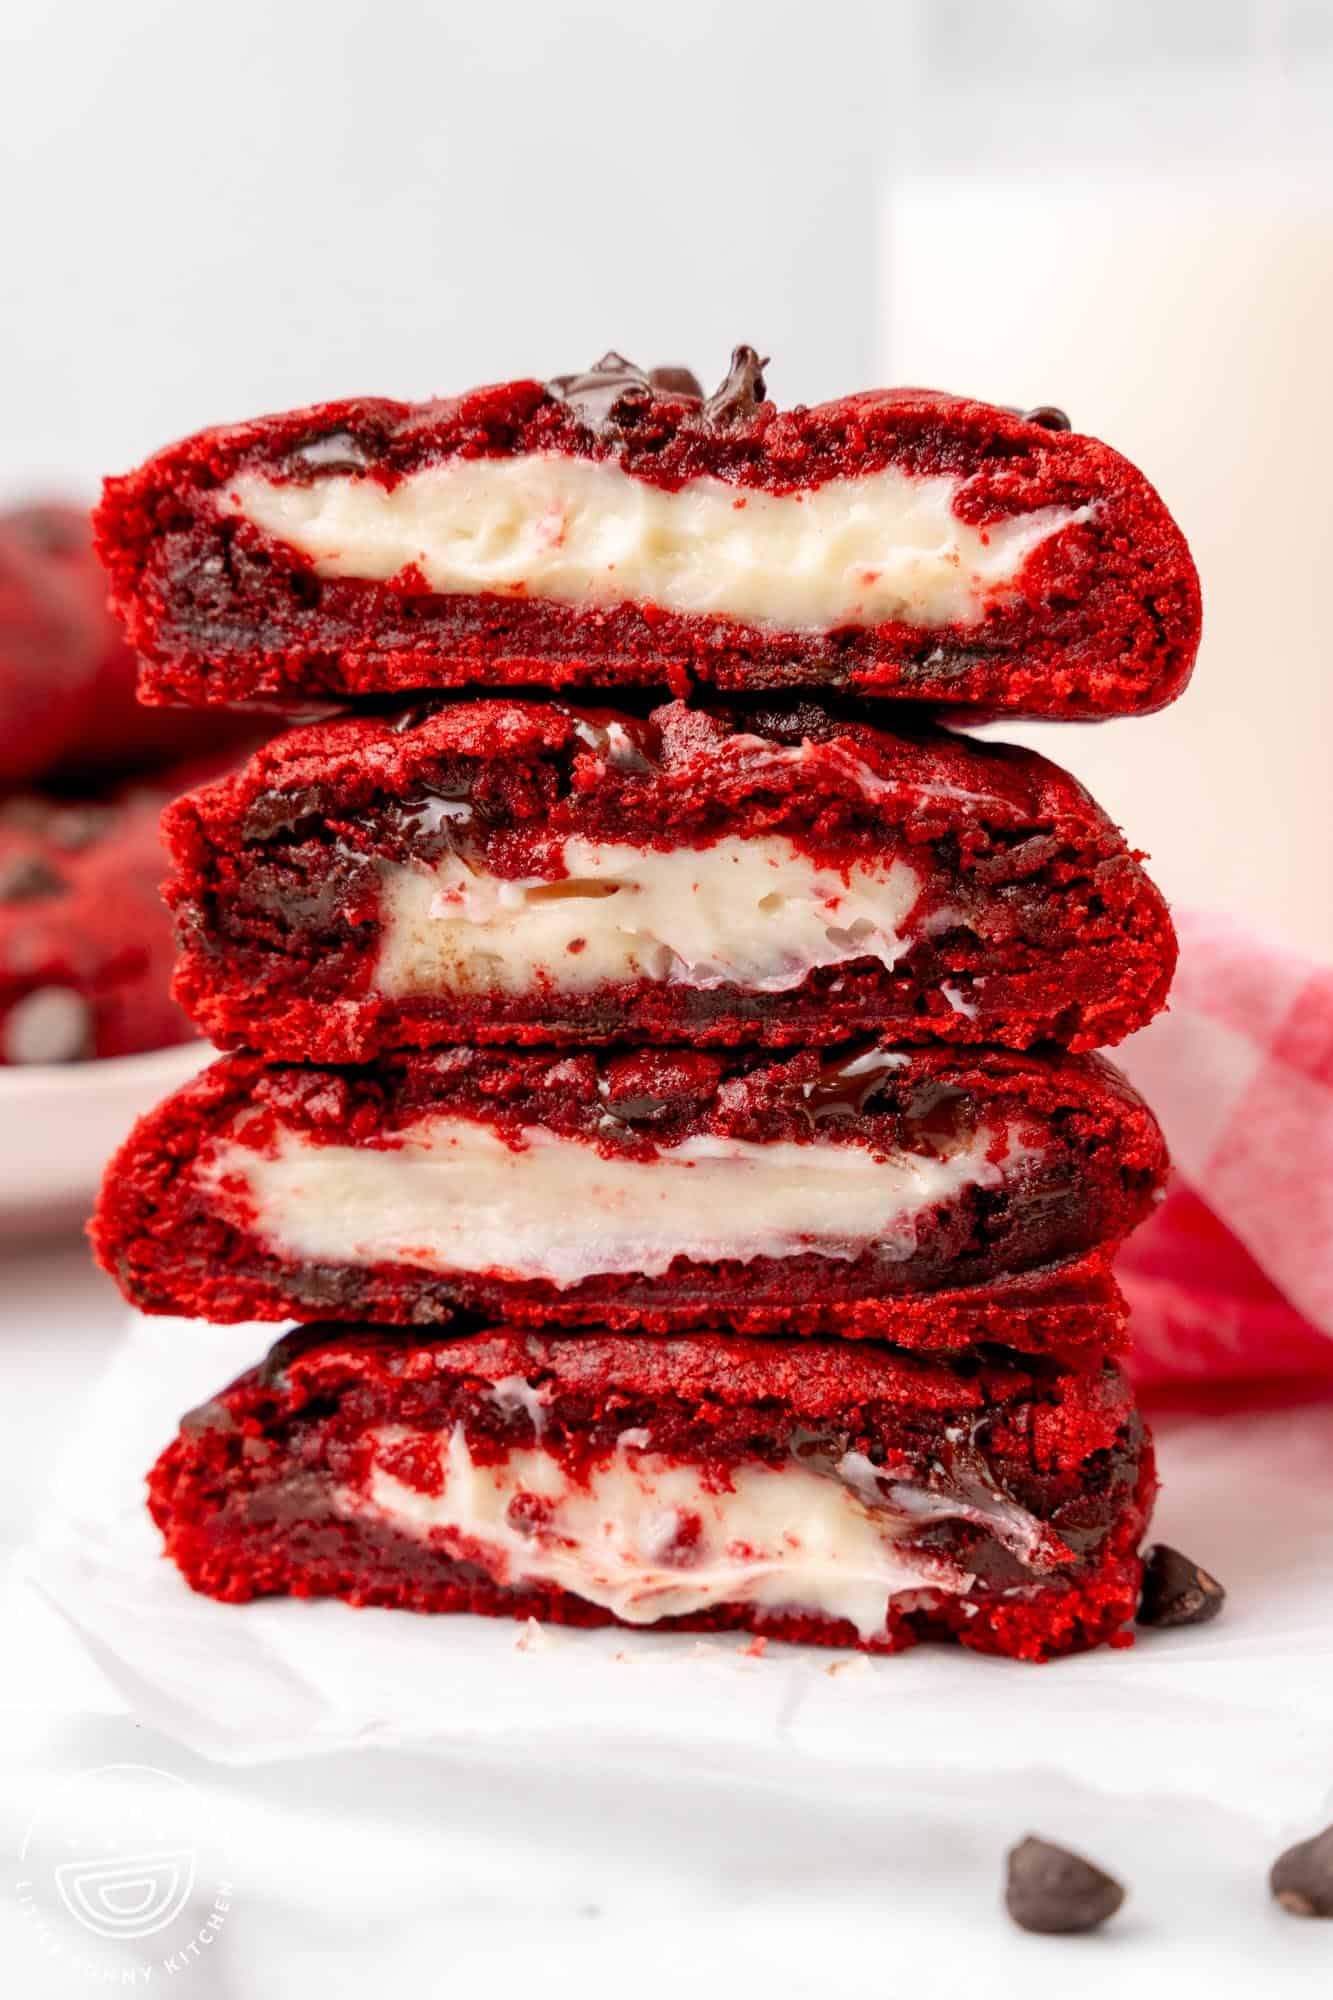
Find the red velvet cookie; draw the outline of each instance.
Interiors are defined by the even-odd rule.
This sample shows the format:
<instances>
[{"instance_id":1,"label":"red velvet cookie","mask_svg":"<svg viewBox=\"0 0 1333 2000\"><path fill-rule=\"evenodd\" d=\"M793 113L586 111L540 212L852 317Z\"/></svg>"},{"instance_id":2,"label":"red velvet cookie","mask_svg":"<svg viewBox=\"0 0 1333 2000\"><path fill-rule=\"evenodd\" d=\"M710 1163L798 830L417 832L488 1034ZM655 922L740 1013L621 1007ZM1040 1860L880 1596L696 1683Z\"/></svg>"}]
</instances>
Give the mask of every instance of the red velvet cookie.
<instances>
[{"instance_id":1,"label":"red velvet cookie","mask_svg":"<svg viewBox=\"0 0 1333 2000\"><path fill-rule=\"evenodd\" d=\"M51 793L19 793L0 801L0 1064L51 1063L132 1054L189 1040L194 1030L168 995L173 952L171 924L158 892L164 865L157 820L173 789L166 780L89 799L74 799Z\"/></svg>"},{"instance_id":2,"label":"red velvet cookie","mask_svg":"<svg viewBox=\"0 0 1333 2000\"><path fill-rule=\"evenodd\" d=\"M141 706L136 697L136 662L106 604L106 577L94 553L88 511L60 502L0 510L0 783L29 783L58 776L64 780L155 765L259 732L253 718L206 718L182 709L172 713Z\"/></svg>"},{"instance_id":3,"label":"red velvet cookie","mask_svg":"<svg viewBox=\"0 0 1333 2000\"><path fill-rule=\"evenodd\" d=\"M921 1363L872 1343L536 1336L496 1330L409 1346L380 1329L321 1326L279 1342L265 1363L188 1417L150 1475L150 1505L170 1555L195 1589L235 1602L280 1593L339 1596L355 1604L672 1630L741 1630L779 1638L892 1653L925 1638L953 1639L980 1652L1037 1660L1128 1637L1142 1578L1138 1550L1155 1492L1151 1446L1122 1375L1113 1369L1070 1375L1045 1364L973 1359L955 1369Z\"/></svg>"},{"instance_id":4,"label":"red velvet cookie","mask_svg":"<svg viewBox=\"0 0 1333 2000\"><path fill-rule=\"evenodd\" d=\"M1075 781L1034 753L928 731L902 737L815 704L777 701L727 716L671 704L648 716L495 698L315 725L265 745L242 771L177 803L163 823L177 869L166 887L183 945L175 995L216 1042L294 1059L362 1061L386 1049L460 1041L823 1044L865 1031L899 1039L1105 1047L1145 1023L1164 1003L1176 952L1166 906L1113 826Z\"/></svg>"},{"instance_id":5,"label":"red velvet cookie","mask_svg":"<svg viewBox=\"0 0 1333 2000\"><path fill-rule=\"evenodd\" d=\"M720 1323L748 1333L831 1332L953 1349L987 1339L1017 1348L1081 1349L1113 1343L1120 1327L1104 1257L1153 1204L1167 1164L1159 1129L1127 1083L1100 1058L892 1049L873 1044L828 1056L806 1050L787 1058L648 1049L608 1056L464 1049L386 1057L362 1070L268 1065L249 1055L223 1059L142 1120L108 1170L93 1231L99 1258L139 1307L221 1320L335 1317L422 1326L471 1311L528 1323L671 1331Z\"/></svg>"},{"instance_id":6,"label":"red velvet cookie","mask_svg":"<svg viewBox=\"0 0 1333 2000\"><path fill-rule=\"evenodd\" d=\"M1148 712L1177 696L1192 668L1201 618L1196 574L1183 537L1146 479L1106 445L1071 433L1058 412L1020 413L921 389L874 391L783 412L768 400L754 351L738 348L728 380L708 399L683 370L644 372L611 355L585 376L513 382L422 405L355 399L198 434L105 486L98 536L150 699L209 702L460 686L712 687L732 693L810 688L860 691L979 712L1078 717Z\"/></svg>"}]
</instances>

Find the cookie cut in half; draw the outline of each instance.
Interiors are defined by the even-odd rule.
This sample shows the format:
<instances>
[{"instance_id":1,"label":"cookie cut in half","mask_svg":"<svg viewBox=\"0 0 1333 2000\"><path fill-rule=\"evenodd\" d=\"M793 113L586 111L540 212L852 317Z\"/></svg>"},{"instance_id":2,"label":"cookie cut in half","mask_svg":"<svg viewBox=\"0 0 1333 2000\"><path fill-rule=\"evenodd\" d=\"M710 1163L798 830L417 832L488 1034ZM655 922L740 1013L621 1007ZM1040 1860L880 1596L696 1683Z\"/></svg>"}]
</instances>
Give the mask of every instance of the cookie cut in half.
<instances>
[{"instance_id":1,"label":"cookie cut in half","mask_svg":"<svg viewBox=\"0 0 1333 2000\"><path fill-rule=\"evenodd\" d=\"M584 376L516 381L421 405L363 397L202 432L105 485L98 541L150 700L217 703L465 686L712 687L732 694L800 688L861 691L979 713L1091 718L1151 711L1175 699L1192 668L1201 623L1197 576L1183 537L1149 482L1106 444L1070 432L1057 411L1021 413L929 390L876 390L785 412L768 399L757 354L741 348L720 391L705 398L685 370L645 372L611 354Z\"/></svg>"},{"instance_id":2,"label":"cookie cut in half","mask_svg":"<svg viewBox=\"0 0 1333 2000\"><path fill-rule=\"evenodd\" d=\"M1051 1351L1114 1345L1121 1319L1104 1260L1156 1199L1167 1161L1157 1124L1121 1076L1099 1058L896 1049L874 1044L826 1055L807 1050L780 1062L757 1055L647 1049L611 1054L462 1049L386 1057L361 1069L266 1064L249 1054L222 1059L144 1118L109 1167L93 1229L99 1257L137 1306L219 1320L336 1318L423 1326L472 1311L527 1323L663 1331L721 1324L747 1333L830 1332L947 1349L984 1341Z\"/></svg>"},{"instance_id":3,"label":"cookie cut in half","mask_svg":"<svg viewBox=\"0 0 1333 2000\"><path fill-rule=\"evenodd\" d=\"M775 701L732 716L671 703L648 714L495 698L315 724L266 745L241 772L178 803L164 821L176 868L167 888L182 945L176 996L215 1041L292 1059L364 1061L387 1049L452 1042L822 1044L869 1032L906 1041L1105 1047L1145 1023L1165 1002L1176 945L1165 904L1116 829L1076 782L1037 754L921 728L905 736L814 702Z\"/></svg>"},{"instance_id":4,"label":"cookie cut in half","mask_svg":"<svg viewBox=\"0 0 1333 2000\"><path fill-rule=\"evenodd\" d=\"M572 1624L748 1631L777 1638L894 1652L922 1638L950 1638L979 1651L1037 1660L1121 1637L1133 1616L1142 1571L1137 1553L1154 1493L1151 1447L1124 1378L1113 1368L1081 1375L978 1358L952 1369L863 1343L526 1335L503 1329L409 1345L380 1329L324 1325L281 1340L265 1362L187 1418L150 1475L150 1506L171 1555L193 1588L233 1602L281 1592L432 1612L461 1611Z\"/></svg>"}]
</instances>

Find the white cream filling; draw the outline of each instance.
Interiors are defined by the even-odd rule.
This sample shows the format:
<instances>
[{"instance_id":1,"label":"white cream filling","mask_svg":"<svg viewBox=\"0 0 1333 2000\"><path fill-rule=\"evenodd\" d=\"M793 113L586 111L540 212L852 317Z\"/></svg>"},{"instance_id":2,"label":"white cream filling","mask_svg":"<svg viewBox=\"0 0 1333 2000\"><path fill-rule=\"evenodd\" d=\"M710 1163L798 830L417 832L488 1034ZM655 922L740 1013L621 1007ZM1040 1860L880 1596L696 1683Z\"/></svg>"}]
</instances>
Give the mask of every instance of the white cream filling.
<instances>
[{"instance_id":1,"label":"white cream filling","mask_svg":"<svg viewBox=\"0 0 1333 2000\"><path fill-rule=\"evenodd\" d=\"M413 564L436 593L499 592L593 605L648 601L677 613L725 616L763 626L821 629L899 621L926 627L973 623L1016 582L1029 555L1054 535L1089 518L1093 508L1049 506L977 529L954 511L965 482L952 475L913 476L893 467L780 496L704 475L671 492L637 478L614 463L547 453L515 458L457 458L407 474L391 488L364 474L335 472L307 483L273 481L256 472L239 473L223 491L219 503L308 557L323 576L384 581Z\"/></svg>"},{"instance_id":2,"label":"white cream filling","mask_svg":"<svg viewBox=\"0 0 1333 2000\"><path fill-rule=\"evenodd\" d=\"M206 1193L226 1208L241 1191L265 1246L291 1260L367 1266L387 1261L430 1271L484 1273L569 1287L598 1274L662 1275L677 1257L706 1262L815 1255L850 1260L872 1245L895 1260L911 1256L920 1219L970 1186L995 1187L1020 1154L1012 1149L1004 1167L987 1157L993 1135L981 1127L945 1159L905 1152L878 1153L852 1142L760 1143L701 1134L645 1160L602 1153L591 1143L529 1126L522 1147L512 1147L490 1126L468 1119L433 1114L402 1130L394 1147L318 1144L293 1129L280 1129L264 1151L235 1136L214 1143L195 1170Z\"/></svg>"},{"instance_id":3,"label":"white cream filling","mask_svg":"<svg viewBox=\"0 0 1333 2000\"><path fill-rule=\"evenodd\" d=\"M917 874L907 862L893 859L884 870L821 868L783 836L726 837L704 848L651 849L572 838L559 851L567 876L505 880L473 868L461 854L449 854L435 864L386 864L383 875L380 949L374 983L383 994L528 990L542 982L572 991L622 981L670 982L701 989L734 983L769 992L791 991L815 969L870 956L891 968L910 947L903 926L920 892Z\"/></svg>"},{"instance_id":4,"label":"white cream filling","mask_svg":"<svg viewBox=\"0 0 1333 2000\"><path fill-rule=\"evenodd\" d=\"M571 1481L555 1458L540 1448L514 1449L498 1465L475 1464L460 1425L439 1443L444 1481L440 1494L426 1494L373 1463L367 1494L340 1488L334 1503L345 1514L365 1514L403 1533L423 1538L438 1533L479 1545L493 1580L509 1586L553 1585L609 1610L628 1623L645 1624L726 1603L805 1612L849 1621L866 1641L883 1631L890 1601L901 1593L927 1589L962 1594L970 1588L971 1576L946 1561L902 1546L921 1526L921 1516L899 1502L903 1486L868 1501L842 1469L818 1471L795 1461L776 1467L757 1463L736 1467L729 1488L706 1484L700 1471L621 1441L611 1457L589 1468L586 1483ZM376 1434L376 1448L391 1451L414 1434L397 1428ZM967 1512L939 1499L926 1518ZM542 1504L510 1510L521 1495ZM1025 1515L1036 1541L1041 1525Z\"/></svg>"}]
</instances>

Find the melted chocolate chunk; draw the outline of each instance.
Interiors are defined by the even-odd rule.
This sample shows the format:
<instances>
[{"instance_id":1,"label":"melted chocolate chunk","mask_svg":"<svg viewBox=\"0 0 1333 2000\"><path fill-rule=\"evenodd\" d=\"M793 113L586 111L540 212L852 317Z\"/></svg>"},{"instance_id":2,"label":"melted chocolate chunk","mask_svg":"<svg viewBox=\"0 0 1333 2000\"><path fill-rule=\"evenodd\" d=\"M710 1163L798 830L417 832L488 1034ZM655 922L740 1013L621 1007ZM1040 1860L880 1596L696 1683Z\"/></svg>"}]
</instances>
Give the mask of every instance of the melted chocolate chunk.
<instances>
[{"instance_id":1,"label":"melted chocolate chunk","mask_svg":"<svg viewBox=\"0 0 1333 2000\"><path fill-rule=\"evenodd\" d=\"M1051 1935L1071 1935L1091 1932L1116 1914L1125 1900L1125 1890L1117 1880L1096 1865L1072 1851L1030 1835L1008 1852L1005 1903L1012 1921L1026 1931Z\"/></svg>"},{"instance_id":2,"label":"melted chocolate chunk","mask_svg":"<svg viewBox=\"0 0 1333 2000\"><path fill-rule=\"evenodd\" d=\"M692 400L703 401L705 392L699 380L692 370L682 367L664 366L648 370L650 384L658 392Z\"/></svg>"},{"instance_id":3,"label":"melted chocolate chunk","mask_svg":"<svg viewBox=\"0 0 1333 2000\"><path fill-rule=\"evenodd\" d=\"M372 460L355 437L347 430L335 430L313 435L294 448L290 455L292 462L299 467L322 473L353 472L366 469Z\"/></svg>"},{"instance_id":4,"label":"melted chocolate chunk","mask_svg":"<svg viewBox=\"0 0 1333 2000\"><path fill-rule=\"evenodd\" d=\"M1273 1864L1269 1879L1272 1896L1288 1913L1307 1918L1333 1918L1333 1825L1316 1835L1285 1850Z\"/></svg>"},{"instance_id":5,"label":"melted chocolate chunk","mask_svg":"<svg viewBox=\"0 0 1333 2000\"><path fill-rule=\"evenodd\" d=\"M258 794L249 807L241 827L242 837L246 842L266 842L280 835L300 835L318 830L320 821L327 808L327 796L322 787L307 786L289 790L271 790Z\"/></svg>"},{"instance_id":6,"label":"melted chocolate chunk","mask_svg":"<svg viewBox=\"0 0 1333 2000\"><path fill-rule=\"evenodd\" d=\"M767 394L763 370L768 366L768 357L761 358L752 346L741 345L734 348L728 373L719 387L704 403L704 415L712 424L725 425L748 420L754 416Z\"/></svg>"},{"instance_id":7,"label":"melted chocolate chunk","mask_svg":"<svg viewBox=\"0 0 1333 2000\"><path fill-rule=\"evenodd\" d=\"M926 1490L970 1507L994 1520L996 1537L1011 1554L1019 1555L1025 1574L1046 1574L1069 1563L1072 1550L1050 1523L1036 1523L1030 1547L1024 1538L1017 1550L1009 1548L1010 1534L1005 1530L1015 1511L1029 1512L1000 1477L984 1452L982 1441L990 1419L982 1415L967 1425L950 1426L925 1475ZM1094 1539L1101 1539L1104 1527Z\"/></svg>"},{"instance_id":8,"label":"melted chocolate chunk","mask_svg":"<svg viewBox=\"0 0 1333 2000\"><path fill-rule=\"evenodd\" d=\"M39 900L66 892L67 885L40 855L18 855L0 864L0 904L11 904Z\"/></svg>"},{"instance_id":9,"label":"melted chocolate chunk","mask_svg":"<svg viewBox=\"0 0 1333 2000\"><path fill-rule=\"evenodd\" d=\"M566 403L585 426L596 432L616 432L632 427L657 397L702 402L702 417L712 425L726 425L751 418L767 395L763 373L767 363L754 348L744 345L734 348L727 376L713 394L704 399L701 385L691 369L663 367L646 370L614 351L609 351L586 372L552 378L545 384L549 394Z\"/></svg>"},{"instance_id":10,"label":"melted chocolate chunk","mask_svg":"<svg viewBox=\"0 0 1333 2000\"><path fill-rule=\"evenodd\" d=\"M1142 1594L1136 1621L1146 1627L1164 1629L1206 1623L1218 1616L1227 1595L1221 1583L1199 1565L1169 1545L1155 1543L1146 1554Z\"/></svg>"},{"instance_id":11,"label":"melted chocolate chunk","mask_svg":"<svg viewBox=\"0 0 1333 2000\"><path fill-rule=\"evenodd\" d=\"M599 1094L604 1112L615 1121L626 1124L650 1121L670 1109L669 1101L647 1094L612 1100L607 1094L603 1083L599 1082Z\"/></svg>"},{"instance_id":12,"label":"melted chocolate chunk","mask_svg":"<svg viewBox=\"0 0 1333 2000\"><path fill-rule=\"evenodd\" d=\"M907 1059L904 1055L872 1045L866 1049L822 1064L817 1078L801 1086L801 1109L812 1124L830 1118L850 1118L860 1114L870 1100L894 1074L905 1066Z\"/></svg>"},{"instance_id":13,"label":"melted chocolate chunk","mask_svg":"<svg viewBox=\"0 0 1333 2000\"><path fill-rule=\"evenodd\" d=\"M609 351L586 372L553 378L545 384L549 393L568 404L580 421L595 431L623 428L649 406L653 398L653 384L647 372L615 351Z\"/></svg>"},{"instance_id":14,"label":"melted chocolate chunk","mask_svg":"<svg viewBox=\"0 0 1333 2000\"><path fill-rule=\"evenodd\" d=\"M460 773L455 779L442 778L428 785L423 784L386 805L384 818L410 842L414 853L431 860L439 859L446 853L458 851L458 835L473 825L479 811L472 797L473 773Z\"/></svg>"},{"instance_id":15,"label":"melted chocolate chunk","mask_svg":"<svg viewBox=\"0 0 1333 2000\"><path fill-rule=\"evenodd\" d=\"M910 1092L899 1118L900 1143L908 1151L940 1159L948 1157L974 1134L976 1127L975 1104L966 1091L938 1082L926 1082Z\"/></svg>"}]
</instances>

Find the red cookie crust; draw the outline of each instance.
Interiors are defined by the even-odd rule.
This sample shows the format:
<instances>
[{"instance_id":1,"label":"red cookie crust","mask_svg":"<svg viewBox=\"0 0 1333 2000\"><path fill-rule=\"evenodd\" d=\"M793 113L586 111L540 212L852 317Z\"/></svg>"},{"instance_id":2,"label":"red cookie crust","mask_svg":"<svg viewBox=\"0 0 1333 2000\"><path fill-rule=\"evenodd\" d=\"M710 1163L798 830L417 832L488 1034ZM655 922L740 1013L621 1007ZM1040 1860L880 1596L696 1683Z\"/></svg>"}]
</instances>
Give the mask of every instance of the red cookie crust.
<instances>
[{"instance_id":1,"label":"red cookie crust","mask_svg":"<svg viewBox=\"0 0 1333 2000\"><path fill-rule=\"evenodd\" d=\"M266 1064L245 1054L223 1059L143 1119L109 1166L91 1231L99 1260L141 1309L222 1320L339 1318L413 1325L442 1324L467 1311L526 1324L587 1325L666 1332L716 1324L762 1334L831 1332L888 1339L904 1347L956 1349L984 1341L1071 1353L1116 1345L1123 1321L1104 1260L1158 1197L1167 1161L1153 1117L1118 1072L1096 1057L918 1050L888 1053L892 1067L872 1075L874 1048L827 1060L808 1050L776 1063L749 1052L718 1054L647 1049L606 1056L464 1049L396 1056L355 1071ZM194 1168L211 1143L244 1125L247 1143L262 1148L280 1128L296 1129L314 1144L384 1146L399 1129L432 1112L479 1120L512 1141L534 1126L638 1160L699 1133L754 1142L804 1141L935 1150L976 1123L1001 1124L1034 1150L1005 1189L971 1188L921 1218L912 1255L881 1255L875 1246L842 1260L812 1253L709 1264L678 1258L660 1278L623 1273L589 1277L566 1288L496 1273L433 1272L401 1264L300 1263L269 1249L245 1194L202 1187Z\"/></svg>"},{"instance_id":2,"label":"red cookie crust","mask_svg":"<svg viewBox=\"0 0 1333 2000\"><path fill-rule=\"evenodd\" d=\"M383 1329L322 1326L281 1340L265 1362L188 1417L149 1475L150 1508L171 1556L194 1589L235 1603L280 1593L434 1612L463 1611L594 1627L617 1622L610 1612L557 1588L505 1581L494 1552L447 1529L413 1536L335 1506L333 1493L365 1490L375 1429L398 1425L426 1435L462 1427L473 1462L486 1465L539 1443L578 1481L632 1428L650 1436L653 1453L700 1470L725 1491L738 1466L783 1463L794 1453L855 1451L930 1491L1012 1500L1044 1524L1040 1550L1022 1563L976 1522L933 1523L921 1543L975 1579L964 1597L929 1589L892 1604L883 1632L865 1641L847 1621L730 1603L657 1623L653 1630L730 1630L888 1654L925 1639L951 1639L978 1651L1037 1661L1105 1642L1127 1643L1142 1580L1138 1553L1155 1491L1152 1448L1123 1377L1113 1368L1069 1376L1045 1364L975 1357L954 1370L868 1344L697 1336L683 1341L587 1334L569 1339L493 1330L409 1346ZM427 1492L439 1490L438 1454L402 1452L394 1476Z\"/></svg>"},{"instance_id":3,"label":"red cookie crust","mask_svg":"<svg viewBox=\"0 0 1333 2000\"><path fill-rule=\"evenodd\" d=\"M1074 779L1034 753L923 729L905 737L810 701L760 704L730 715L673 703L648 715L496 698L316 724L268 743L242 771L175 804L163 823L176 868L165 889L182 941L175 996L216 1043L298 1060L364 1061L387 1049L454 1042L601 1043L621 1039L699 1044L824 1045L857 1033L1025 1048L1047 1038L1076 1049L1112 1045L1163 1007L1177 952L1167 908L1117 830ZM871 956L815 971L791 992L644 980L567 991L547 982L522 992L385 995L372 990L381 935L381 863L438 860L454 842L504 878L561 875L557 844L571 837L665 849L780 834L826 869L906 860L924 880L912 921L918 942L892 969Z\"/></svg>"},{"instance_id":4,"label":"red cookie crust","mask_svg":"<svg viewBox=\"0 0 1333 2000\"><path fill-rule=\"evenodd\" d=\"M876 390L789 412L754 400L719 416L696 397L655 386L594 428L572 401L529 379L417 405L357 398L200 433L106 484L96 527L116 606L141 660L145 699L213 703L467 686L711 687L730 693L813 688L855 691L980 712L1091 718L1152 711L1174 699L1188 681L1199 639L1198 577L1181 533L1148 481L1108 446L983 403L920 389ZM308 558L218 508L217 493L241 469L303 482L348 471L391 487L411 470L459 455L504 457L540 451L613 461L633 476L671 490L704 473L748 491L789 493L889 467L967 477L966 516L974 526L1050 505L1098 505L1094 519L1063 530L1028 559L1015 587L975 625L777 630L640 603L586 609L533 596L434 593L411 567L387 583L320 577Z\"/></svg>"}]
</instances>

